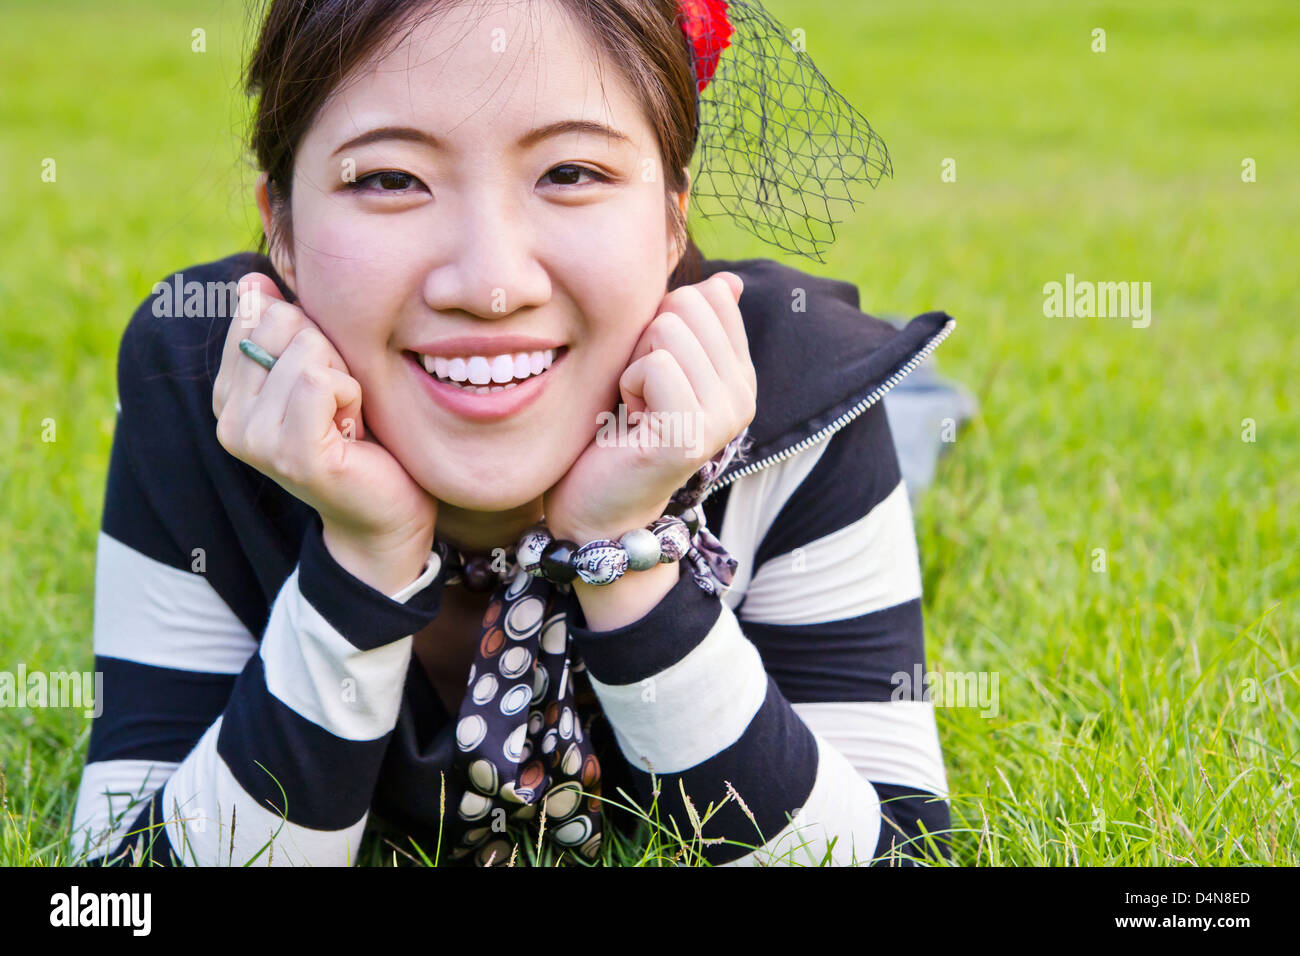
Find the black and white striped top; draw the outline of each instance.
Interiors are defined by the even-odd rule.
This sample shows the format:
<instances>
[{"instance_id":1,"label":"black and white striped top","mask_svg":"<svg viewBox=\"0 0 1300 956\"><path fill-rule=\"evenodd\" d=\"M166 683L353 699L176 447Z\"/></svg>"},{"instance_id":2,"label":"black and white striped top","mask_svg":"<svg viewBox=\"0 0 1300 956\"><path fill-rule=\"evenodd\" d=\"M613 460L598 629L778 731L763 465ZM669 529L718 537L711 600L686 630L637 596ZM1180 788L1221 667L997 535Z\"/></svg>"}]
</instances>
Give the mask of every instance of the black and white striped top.
<instances>
[{"instance_id":1,"label":"black and white striped top","mask_svg":"<svg viewBox=\"0 0 1300 956\"><path fill-rule=\"evenodd\" d=\"M74 818L73 851L96 863L117 863L148 850L154 862L193 865L343 865L355 859L367 822L380 821L427 839L416 824L438 800L438 773L451 763L453 722L412 654L413 635L438 615L444 580L436 559L403 591L385 596L347 573L325 549L318 514L217 443L210 395L230 318L197 304L186 317L155 315L155 292L139 307L124 334L118 360L119 407L97 554L94 630L95 666L104 676L103 713L95 720ZM677 586L641 620L611 633L590 632L578 612L568 622L613 735L603 756L606 794L623 785L649 807L652 767L659 782L659 815L691 833L678 782L698 809L738 792L706 825L702 834L760 846L755 852L721 842L704 850L712 864L816 862L830 854L836 865L921 855L916 835L948 830L947 784L932 703L898 683L924 665L921 576L909 504L881 397L948 335L955 323L941 311L916 317L902 331L861 312L853 285L811 276L769 260L705 260L705 275L727 268L746 280L740 304L760 385L750 456L726 471L704 505L709 525L740 564L732 589L720 598L701 591L683 567ZM230 281L252 270L276 275L265 256L246 253L182 270L180 284Z\"/></svg>"}]
</instances>

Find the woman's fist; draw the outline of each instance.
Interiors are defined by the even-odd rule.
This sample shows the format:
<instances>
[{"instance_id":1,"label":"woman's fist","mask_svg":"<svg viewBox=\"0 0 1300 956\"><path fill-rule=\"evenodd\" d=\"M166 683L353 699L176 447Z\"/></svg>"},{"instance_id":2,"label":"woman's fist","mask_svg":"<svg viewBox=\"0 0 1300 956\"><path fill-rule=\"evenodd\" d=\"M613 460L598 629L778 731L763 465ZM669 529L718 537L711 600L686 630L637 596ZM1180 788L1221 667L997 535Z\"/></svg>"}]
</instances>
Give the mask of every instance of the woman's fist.
<instances>
[{"instance_id":1,"label":"woman's fist","mask_svg":"<svg viewBox=\"0 0 1300 956\"><path fill-rule=\"evenodd\" d=\"M212 396L217 439L229 453L270 477L321 515L327 547L344 568L377 589L393 593L417 578L432 545L437 516L436 502L363 427L361 389L332 343L300 308L283 300L273 280L259 272L241 278L239 307L228 332ZM269 371L239 351L239 341L249 338L278 359Z\"/></svg>"},{"instance_id":2,"label":"woman's fist","mask_svg":"<svg viewBox=\"0 0 1300 956\"><path fill-rule=\"evenodd\" d=\"M618 382L629 425L628 433L611 444L600 432L557 485L545 493L544 509L551 532L580 542L599 537L615 538L658 517L676 490L753 421L756 410L757 383L739 304L744 282L735 273L721 272L700 283L675 289L662 298L655 316L642 333Z\"/></svg>"}]
</instances>

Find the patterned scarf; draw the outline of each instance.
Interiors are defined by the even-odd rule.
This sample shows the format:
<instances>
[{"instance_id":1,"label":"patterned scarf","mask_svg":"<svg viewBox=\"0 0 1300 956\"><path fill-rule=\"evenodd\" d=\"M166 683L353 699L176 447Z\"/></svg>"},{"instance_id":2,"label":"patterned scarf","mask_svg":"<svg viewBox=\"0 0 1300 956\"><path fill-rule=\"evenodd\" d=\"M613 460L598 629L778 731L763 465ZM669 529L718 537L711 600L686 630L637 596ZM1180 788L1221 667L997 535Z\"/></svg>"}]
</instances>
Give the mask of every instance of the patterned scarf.
<instances>
[{"instance_id":1,"label":"patterned scarf","mask_svg":"<svg viewBox=\"0 0 1300 956\"><path fill-rule=\"evenodd\" d=\"M477 648L455 727L456 750L451 771L455 785L448 790L458 802L447 808L443 831L454 861L473 855L475 865L507 865L515 849L507 833L507 822L535 821L557 850L569 850L588 863L598 859L602 837L600 788L601 767L591 742L591 726L602 712L565 621L572 588L527 574L514 562L513 548L482 620ZM697 508L701 522L687 556L696 585L716 595L731 584L737 563L705 525L702 508ZM710 485L737 455L743 457L747 428L692 477L670 502L670 513L699 504ZM461 582L466 560L443 542L437 544L451 571L447 584Z\"/></svg>"}]
</instances>

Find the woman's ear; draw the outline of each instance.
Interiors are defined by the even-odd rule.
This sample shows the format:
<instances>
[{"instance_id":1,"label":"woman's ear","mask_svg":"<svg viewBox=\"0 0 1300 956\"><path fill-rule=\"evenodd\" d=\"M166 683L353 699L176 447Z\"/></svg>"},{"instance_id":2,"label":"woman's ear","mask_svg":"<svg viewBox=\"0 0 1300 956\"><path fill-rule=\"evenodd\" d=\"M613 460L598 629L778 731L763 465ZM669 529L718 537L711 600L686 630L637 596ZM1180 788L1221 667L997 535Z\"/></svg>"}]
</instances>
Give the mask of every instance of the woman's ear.
<instances>
[{"instance_id":1,"label":"woman's ear","mask_svg":"<svg viewBox=\"0 0 1300 956\"><path fill-rule=\"evenodd\" d=\"M265 172L259 175L255 188L255 197L267 242L270 259L275 270L289 288L297 295L291 256L285 250L277 229L268 189L268 176Z\"/></svg>"}]
</instances>

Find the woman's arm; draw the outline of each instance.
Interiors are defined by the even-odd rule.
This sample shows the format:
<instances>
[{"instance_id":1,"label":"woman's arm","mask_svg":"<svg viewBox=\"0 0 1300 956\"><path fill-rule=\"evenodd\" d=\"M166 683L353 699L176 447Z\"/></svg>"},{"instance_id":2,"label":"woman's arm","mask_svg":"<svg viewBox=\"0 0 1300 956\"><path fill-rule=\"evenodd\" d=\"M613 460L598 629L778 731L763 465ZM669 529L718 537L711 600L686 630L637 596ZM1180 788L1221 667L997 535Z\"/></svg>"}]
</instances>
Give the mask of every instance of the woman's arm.
<instances>
[{"instance_id":1,"label":"woman's arm","mask_svg":"<svg viewBox=\"0 0 1300 956\"><path fill-rule=\"evenodd\" d=\"M609 632L590 631L580 611L569 624L646 807L652 796L651 770L657 778L661 819L673 818L684 837L693 834L681 787L702 817L709 802L720 804L733 788L745 805L733 799L703 826L702 836L762 847L758 852L725 843L704 846L705 857L714 864L820 862L832 840L831 859L838 865L869 861L917 834L919 818L931 832L948 827L946 783L931 703L896 699L896 676L923 664L919 566L911 517L883 407L876 405L822 444L733 484L721 536L734 555L755 555L753 577L738 580L745 597L738 610L697 588L685 567L673 589L641 619ZM903 854L921 857L925 848L913 843Z\"/></svg>"},{"instance_id":2,"label":"woman's arm","mask_svg":"<svg viewBox=\"0 0 1300 956\"><path fill-rule=\"evenodd\" d=\"M437 616L443 583L437 556L402 590L384 595L343 568L326 546L319 517L312 520L295 567L278 591L259 644L232 608L263 599L238 543L251 515L230 515L219 487L234 483L240 464L222 454L211 434L211 399L177 370L184 349L176 319L156 319L142 307L124 337L119 362L120 411L112 451L97 558L94 633L96 668L104 674L103 711L95 722L74 818L72 851L98 863L127 862L151 848L146 861L192 865L259 864L348 864L355 858L388 737L395 723L415 632ZM205 548L205 562L196 570L192 547Z\"/></svg>"},{"instance_id":3,"label":"woman's arm","mask_svg":"<svg viewBox=\"0 0 1300 956\"><path fill-rule=\"evenodd\" d=\"M410 596L440 588L436 556L418 580L390 597L372 591L338 565L323 546L319 526L312 527L304 544L301 561L277 597L259 649L244 631L250 655L237 673L192 670L196 666L233 669L239 644L218 638L242 627L214 593L204 595L178 571L102 535L96 577L113 590L97 604L95 631L96 667L105 673L105 710L97 720L79 795L73 830L89 838L88 857L128 855L152 846L151 861L189 865L295 864L346 865L355 859L387 740L396 720L414 633L437 612L402 605ZM195 741L193 734L220 704L220 710Z\"/></svg>"}]
</instances>

